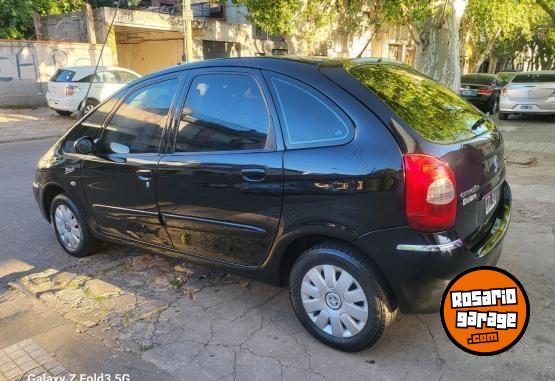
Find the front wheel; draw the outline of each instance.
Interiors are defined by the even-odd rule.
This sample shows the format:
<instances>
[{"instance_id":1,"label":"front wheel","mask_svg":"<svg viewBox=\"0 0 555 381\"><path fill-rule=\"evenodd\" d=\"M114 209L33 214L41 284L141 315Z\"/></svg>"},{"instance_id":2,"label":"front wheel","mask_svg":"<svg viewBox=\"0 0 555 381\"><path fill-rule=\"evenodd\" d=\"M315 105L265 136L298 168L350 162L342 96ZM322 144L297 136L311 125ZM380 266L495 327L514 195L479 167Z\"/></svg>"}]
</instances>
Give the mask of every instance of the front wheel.
<instances>
[{"instance_id":1,"label":"front wheel","mask_svg":"<svg viewBox=\"0 0 555 381\"><path fill-rule=\"evenodd\" d=\"M290 295L294 310L301 323L315 338L328 345L347 352L355 352L371 347L377 342L392 319L395 309L388 294L386 283L380 273L368 258L354 249L340 243L331 242L312 247L302 254L295 263L290 275Z\"/></svg>"},{"instance_id":2,"label":"front wheel","mask_svg":"<svg viewBox=\"0 0 555 381\"><path fill-rule=\"evenodd\" d=\"M77 257L84 257L92 254L99 250L101 246L101 241L97 240L92 234L78 206L66 194L59 194L52 200L50 212L51 221L57 240L65 251L71 255Z\"/></svg>"},{"instance_id":3,"label":"front wheel","mask_svg":"<svg viewBox=\"0 0 555 381\"><path fill-rule=\"evenodd\" d=\"M490 114L494 114L498 112L499 110L499 104L497 99L495 97L492 102L491 102L489 106L489 110Z\"/></svg>"}]
</instances>

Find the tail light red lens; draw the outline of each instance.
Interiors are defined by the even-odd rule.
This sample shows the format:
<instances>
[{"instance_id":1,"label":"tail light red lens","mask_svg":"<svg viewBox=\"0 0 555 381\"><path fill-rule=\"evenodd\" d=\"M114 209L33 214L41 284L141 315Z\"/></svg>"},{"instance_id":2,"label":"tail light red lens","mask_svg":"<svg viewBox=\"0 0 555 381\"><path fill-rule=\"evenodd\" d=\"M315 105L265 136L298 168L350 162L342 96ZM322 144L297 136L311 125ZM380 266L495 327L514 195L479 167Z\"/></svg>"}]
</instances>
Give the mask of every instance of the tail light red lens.
<instances>
[{"instance_id":1,"label":"tail light red lens","mask_svg":"<svg viewBox=\"0 0 555 381\"><path fill-rule=\"evenodd\" d=\"M405 209L408 224L413 230L428 232L436 232L445 230L454 227L457 208L456 183L453 173L449 165L441 160L432 156L416 154L405 154L404 159L405 187L406 202Z\"/></svg>"},{"instance_id":2,"label":"tail light red lens","mask_svg":"<svg viewBox=\"0 0 555 381\"><path fill-rule=\"evenodd\" d=\"M478 89L478 94L480 95L484 95L489 96L493 94L493 88L492 90L491 86L487 86L489 87L486 87Z\"/></svg>"}]
</instances>

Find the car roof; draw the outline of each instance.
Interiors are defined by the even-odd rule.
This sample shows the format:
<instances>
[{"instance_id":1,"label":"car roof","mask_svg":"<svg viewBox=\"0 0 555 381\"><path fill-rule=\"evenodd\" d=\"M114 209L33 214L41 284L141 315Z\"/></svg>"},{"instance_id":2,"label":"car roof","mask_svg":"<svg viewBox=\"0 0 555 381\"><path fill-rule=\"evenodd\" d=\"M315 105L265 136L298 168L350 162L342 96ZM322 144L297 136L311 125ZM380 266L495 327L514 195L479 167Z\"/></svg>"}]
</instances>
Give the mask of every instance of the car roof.
<instances>
[{"instance_id":1,"label":"car roof","mask_svg":"<svg viewBox=\"0 0 555 381\"><path fill-rule=\"evenodd\" d=\"M224 58L211 59L180 64L146 75L141 78L146 79L157 76L185 70L213 67L245 67L286 73L294 69L309 70L318 70L319 67L339 68L343 68L346 63L350 63L354 65L365 64L390 64L403 66L407 66L400 62L388 59L376 57L349 59L334 59L323 57L273 56L269 57L246 57Z\"/></svg>"}]
</instances>

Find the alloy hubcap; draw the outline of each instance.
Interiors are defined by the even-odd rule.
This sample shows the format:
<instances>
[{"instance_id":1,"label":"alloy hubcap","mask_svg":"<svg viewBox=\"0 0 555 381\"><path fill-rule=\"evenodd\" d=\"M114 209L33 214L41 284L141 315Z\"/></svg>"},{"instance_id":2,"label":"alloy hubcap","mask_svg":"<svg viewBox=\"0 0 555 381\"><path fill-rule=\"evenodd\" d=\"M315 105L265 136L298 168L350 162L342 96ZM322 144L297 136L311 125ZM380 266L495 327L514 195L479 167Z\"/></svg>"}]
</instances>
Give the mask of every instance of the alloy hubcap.
<instances>
[{"instance_id":1,"label":"alloy hubcap","mask_svg":"<svg viewBox=\"0 0 555 381\"><path fill-rule=\"evenodd\" d=\"M332 265L320 265L312 268L304 275L301 287L301 297L304 309L314 324L323 331L335 337L351 337L361 332L368 319L368 301L363 289L354 277L342 268Z\"/></svg>"},{"instance_id":2,"label":"alloy hubcap","mask_svg":"<svg viewBox=\"0 0 555 381\"><path fill-rule=\"evenodd\" d=\"M84 108L85 114L86 114L90 113L94 108L96 106L90 105L85 106L85 110Z\"/></svg>"},{"instance_id":3,"label":"alloy hubcap","mask_svg":"<svg viewBox=\"0 0 555 381\"><path fill-rule=\"evenodd\" d=\"M56 207L54 218L55 216L55 226L60 239L65 247L72 250L77 248L80 243L82 234L80 226L73 212L65 205L61 204Z\"/></svg>"}]
</instances>

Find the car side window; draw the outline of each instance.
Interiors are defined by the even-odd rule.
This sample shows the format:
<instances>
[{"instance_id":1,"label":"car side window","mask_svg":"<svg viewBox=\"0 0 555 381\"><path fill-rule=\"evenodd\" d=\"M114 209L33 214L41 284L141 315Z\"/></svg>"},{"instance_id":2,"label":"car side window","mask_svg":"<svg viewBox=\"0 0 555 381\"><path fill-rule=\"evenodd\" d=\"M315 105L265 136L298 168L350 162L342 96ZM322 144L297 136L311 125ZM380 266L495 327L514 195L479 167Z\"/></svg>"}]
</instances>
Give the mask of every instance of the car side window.
<instances>
[{"instance_id":1,"label":"car side window","mask_svg":"<svg viewBox=\"0 0 555 381\"><path fill-rule=\"evenodd\" d=\"M194 78L190 86L182 113L176 138L175 152L231 151L236 150L256 150L265 148L270 126L270 119L268 109L260 87L256 79L250 75L238 73L214 73L210 74L202 74Z\"/></svg>"},{"instance_id":2,"label":"car side window","mask_svg":"<svg viewBox=\"0 0 555 381\"><path fill-rule=\"evenodd\" d=\"M103 123L119 100L119 98L115 97L107 101L98 108L86 116L84 120L80 124L75 126L68 134L65 139L62 146L65 153L75 153L74 144L76 140L82 137L89 137L94 140L99 137Z\"/></svg>"},{"instance_id":3,"label":"car side window","mask_svg":"<svg viewBox=\"0 0 555 381\"><path fill-rule=\"evenodd\" d=\"M157 153L168 113L179 84L178 79L169 79L142 87L132 92L119 107L106 126L97 152L107 154L115 153L122 154L133 153Z\"/></svg>"},{"instance_id":4,"label":"car side window","mask_svg":"<svg viewBox=\"0 0 555 381\"><path fill-rule=\"evenodd\" d=\"M129 72L125 71L115 71L116 74L118 78L118 82L122 84L127 84L132 82L139 77Z\"/></svg>"},{"instance_id":5,"label":"car side window","mask_svg":"<svg viewBox=\"0 0 555 381\"><path fill-rule=\"evenodd\" d=\"M276 102L281 118L284 129L284 135L287 148L300 148L339 145L349 142L354 135L354 125L342 110L321 93L306 84L283 75L272 74L271 82L276 95Z\"/></svg>"}]
</instances>

